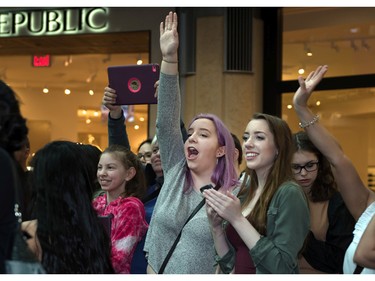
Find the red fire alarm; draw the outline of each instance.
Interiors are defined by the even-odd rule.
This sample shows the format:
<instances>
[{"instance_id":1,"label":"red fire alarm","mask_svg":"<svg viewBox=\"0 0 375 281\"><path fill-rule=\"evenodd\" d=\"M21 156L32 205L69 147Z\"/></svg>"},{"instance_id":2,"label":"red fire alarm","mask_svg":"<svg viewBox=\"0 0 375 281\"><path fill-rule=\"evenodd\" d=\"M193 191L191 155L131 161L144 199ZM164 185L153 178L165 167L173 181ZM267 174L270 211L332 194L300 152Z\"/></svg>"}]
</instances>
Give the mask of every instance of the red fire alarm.
<instances>
[{"instance_id":1,"label":"red fire alarm","mask_svg":"<svg viewBox=\"0 0 375 281\"><path fill-rule=\"evenodd\" d=\"M50 65L50 55L34 55L33 58L32 63L34 67L49 67Z\"/></svg>"}]
</instances>

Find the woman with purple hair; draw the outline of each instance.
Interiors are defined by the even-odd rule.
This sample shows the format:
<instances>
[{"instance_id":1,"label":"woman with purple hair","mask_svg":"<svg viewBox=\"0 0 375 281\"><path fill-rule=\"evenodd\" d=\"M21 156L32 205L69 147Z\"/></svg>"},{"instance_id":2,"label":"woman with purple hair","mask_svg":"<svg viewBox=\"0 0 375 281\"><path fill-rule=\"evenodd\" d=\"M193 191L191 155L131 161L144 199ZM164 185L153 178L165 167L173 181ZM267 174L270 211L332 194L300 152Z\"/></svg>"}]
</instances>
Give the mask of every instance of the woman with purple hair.
<instances>
[{"instance_id":1,"label":"woman with purple hair","mask_svg":"<svg viewBox=\"0 0 375 281\"><path fill-rule=\"evenodd\" d=\"M178 79L178 47L177 14L170 12L160 26L160 45L163 59L161 63L160 81L158 93L158 103L156 129L161 160L164 173L164 183L155 206L147 236L144 249L148 260L148 273L159 273L166 256L182 228L181 237L171 257L165 267L164 273L171 274L211 274L215 272L215 253L214 244L205 208L201 208L189 222L184 226L186 220L203 198L199 188L209 184L216 186L223 192L230 191L238 185L234 160L235 146L230 132L219 118L212 114L198 114L192 121L188 127L188 139L183 144L180 126L180 93Z\"/></svg>"}]
</instances>

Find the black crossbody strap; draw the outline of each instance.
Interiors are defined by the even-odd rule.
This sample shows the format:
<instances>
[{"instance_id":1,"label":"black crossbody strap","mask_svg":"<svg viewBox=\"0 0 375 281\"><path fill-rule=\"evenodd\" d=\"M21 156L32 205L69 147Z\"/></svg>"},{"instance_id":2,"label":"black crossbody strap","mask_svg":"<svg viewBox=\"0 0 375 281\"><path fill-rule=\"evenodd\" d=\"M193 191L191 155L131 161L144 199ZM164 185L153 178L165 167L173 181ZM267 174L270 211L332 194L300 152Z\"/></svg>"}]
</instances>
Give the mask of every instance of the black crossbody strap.
<instances>
[{"instance_id":1,"label":"black crossbody strap","mask_svg":"<svg viewBox=\"0 0 375 281\"><path fill-rule=\"evenodd\" d=\"M165 268L176 246L181 236L183 228L195 215L203 206L205 203L205 197L197 206L194 210L190 215L184 224L174 242L162 264L160 269L159 270L158 274L163 274ZM201 192L203 192L203 190L208 188L212 188L212 185L207 185L201 188ZM215 188L216 191L218 189L218 185L216 185Z\"/></svg>"},{"instance_id":2,"label":"black crossbody strap","mask_svg":"<svg viewBox=\"0 0 375 281\"><path fill-rule=\"evenodd\" d=\"M361 273L363 269L363 267L358 265L357 264L355 271L354 270L353 274L361 274Z\"/></svg>"}]
</instances>

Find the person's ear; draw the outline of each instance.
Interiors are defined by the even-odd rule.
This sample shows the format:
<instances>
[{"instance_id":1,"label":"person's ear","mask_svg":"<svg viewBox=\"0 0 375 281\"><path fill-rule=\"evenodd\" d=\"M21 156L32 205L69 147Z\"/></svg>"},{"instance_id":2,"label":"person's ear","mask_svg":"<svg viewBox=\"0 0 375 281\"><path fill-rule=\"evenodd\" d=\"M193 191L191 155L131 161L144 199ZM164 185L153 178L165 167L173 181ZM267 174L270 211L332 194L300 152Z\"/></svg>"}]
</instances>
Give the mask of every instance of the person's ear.
<instances>
[{"instance_id":1,"label":"person's ear","mask_svg":"<svg viewBox=\"0 0 375 281\"><path fill-rule=\"evenodd\" d=\"M128 170L127 168L125 180L128 181L130 181L136 174L136 169L134 167L130 167Z\"/></svg>"},{"instance_id":2,"label":"person's ear","mask_svg":"<svg viewBox=\"0 0 375 281\"><path fill-rule=\"evenodd\" d=\"M216 153L216 157L219 158L225 155L225 146L222 146L218 148Z\"/></svg>"},{"instance_id":3,"label":"person's ear","mask_svg":"<svg viewBox=\"0 0 375 281\"><path fill-rule=\"evenodd\" d=\"M236 147L234 150L234 160L237 164L238 163L239 157L239 151Z\"/></svg>"}]
</instances>

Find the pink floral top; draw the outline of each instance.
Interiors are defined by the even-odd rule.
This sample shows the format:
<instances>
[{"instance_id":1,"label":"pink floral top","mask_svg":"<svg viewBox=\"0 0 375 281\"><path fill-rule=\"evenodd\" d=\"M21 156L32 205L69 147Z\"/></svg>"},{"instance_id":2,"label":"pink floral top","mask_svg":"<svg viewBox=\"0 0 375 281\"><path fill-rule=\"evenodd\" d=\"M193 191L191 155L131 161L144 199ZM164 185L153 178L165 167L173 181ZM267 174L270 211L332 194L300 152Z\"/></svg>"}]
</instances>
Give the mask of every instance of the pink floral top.
<instances>
[{"instance_id":1,"label":"pink floral top","mask_svg":"<svg viewBox=\"0 0 375 281\"><path fill-rule=\"evenodd\" d=\"M129 273L132 258L138 242L141 240L147 231L148 225L145 219L145 211L143 203L139 199L135 197L119 198L107 205L107 197L106 194L97 197L93 201L93 206L98 215L104 216L105 215L114 214L111 223L112 263L114 269L116 273Z\"/></svg>"}]
</instances>

